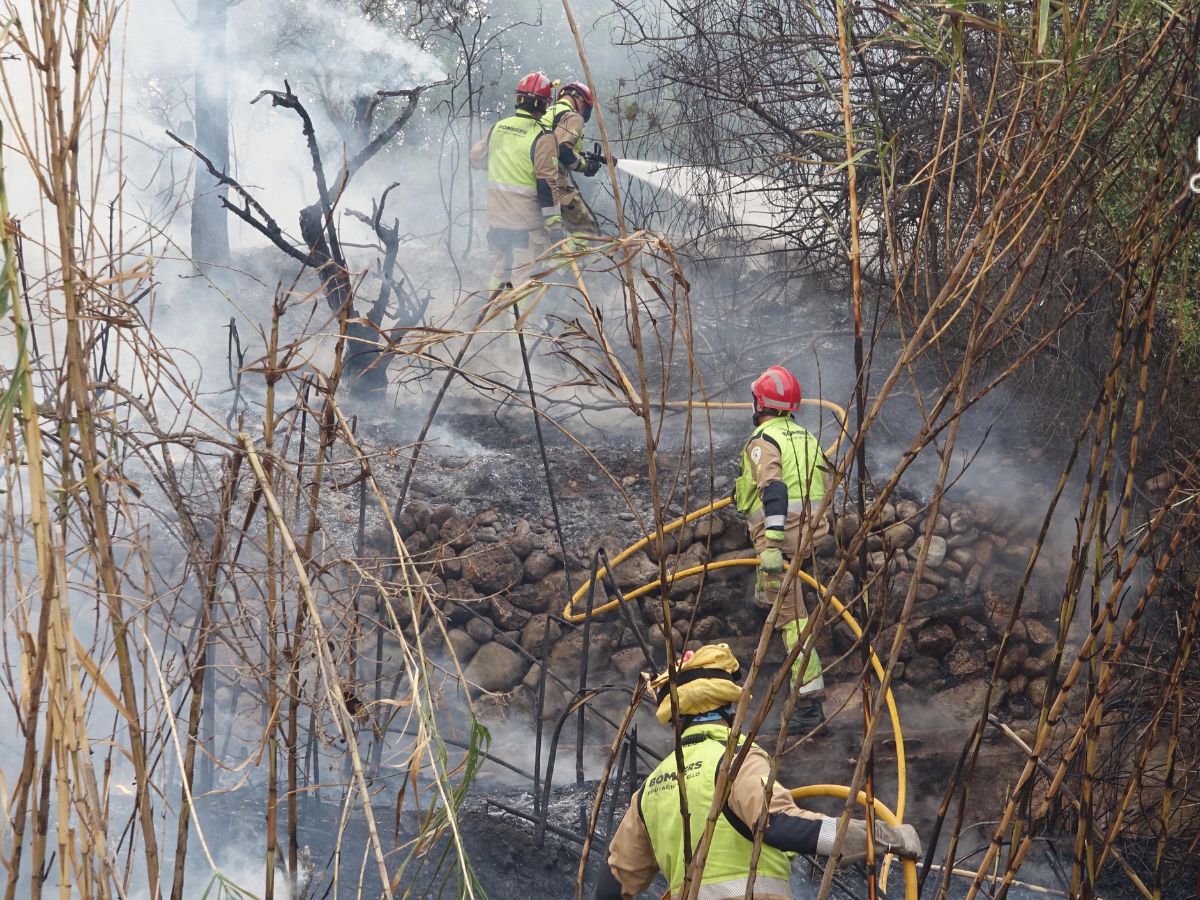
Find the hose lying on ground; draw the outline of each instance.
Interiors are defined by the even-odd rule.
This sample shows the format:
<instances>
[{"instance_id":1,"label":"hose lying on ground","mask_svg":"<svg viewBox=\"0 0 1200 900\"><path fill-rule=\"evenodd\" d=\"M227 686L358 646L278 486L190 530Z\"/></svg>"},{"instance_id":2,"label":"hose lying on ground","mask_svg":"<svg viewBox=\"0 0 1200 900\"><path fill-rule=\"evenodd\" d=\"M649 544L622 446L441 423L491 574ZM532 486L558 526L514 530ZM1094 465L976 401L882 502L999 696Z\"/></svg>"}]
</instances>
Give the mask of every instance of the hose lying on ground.
<instances>
[{"instance_id":1,"label":"hose lying on ground","mask_svg":"<svg viewBox=\"0 0 1200 900\"><path fill-rule=\"evenodd\" d=\"M892 691L890 685L885 694L885 701L895 737L897 762L897 783L896 816L903 817L906 801L906 782L907 764L902 727ZM709 563L670 574L669 581L698 574L707 569L743 566L757 566L759 561L757 556ZM829 593L829 602L851 629L856 638L862 639L863 633L858 622L835 595ZM659 579L622 596L627 602L659 588ZM801 570L795 574L812 588L824 594L827 589L809 574ZM573 612L574 599L564 608L563 617L574 622L582 621L588 614ZM884 675L884 667L872 648L869 649L872 668L881 682ZM593 615L615 608L622 600L613 600L592 610Z\"/></svg>"}]
</instances>

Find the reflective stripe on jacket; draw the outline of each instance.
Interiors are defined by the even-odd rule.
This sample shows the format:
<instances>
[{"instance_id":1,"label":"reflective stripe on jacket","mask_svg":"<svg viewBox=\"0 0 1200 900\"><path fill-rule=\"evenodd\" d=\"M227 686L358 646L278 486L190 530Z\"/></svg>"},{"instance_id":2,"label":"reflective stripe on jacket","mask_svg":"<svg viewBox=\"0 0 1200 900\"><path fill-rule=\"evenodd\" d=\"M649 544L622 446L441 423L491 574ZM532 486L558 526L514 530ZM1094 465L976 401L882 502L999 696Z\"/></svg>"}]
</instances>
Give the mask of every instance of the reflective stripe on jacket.
<instances>
[{"instance_id":1,"label":"reflective stripe on jacket","mask_svg":"<svg viewBox=\"0 0 1200 900\"><path fill-rule=\"evenodd\" d=\"M670 754L648 777L640 792L638 810L647 832L658 866L669 881L672 894L677 894L682 886L686 866L683 845L683 830L675 754ZM753 833L750 825L740 820L727 803L717 821L703 872L698 896L707 900L744 896L753 848ZM730 731L727 726L715 725L693 725L683 732L682 748L691 842L694 848L703 832L715 793L715 783ZM755 894L790 897L790 856L763 843L756 867Z\"/></svg>"}]
</instances>

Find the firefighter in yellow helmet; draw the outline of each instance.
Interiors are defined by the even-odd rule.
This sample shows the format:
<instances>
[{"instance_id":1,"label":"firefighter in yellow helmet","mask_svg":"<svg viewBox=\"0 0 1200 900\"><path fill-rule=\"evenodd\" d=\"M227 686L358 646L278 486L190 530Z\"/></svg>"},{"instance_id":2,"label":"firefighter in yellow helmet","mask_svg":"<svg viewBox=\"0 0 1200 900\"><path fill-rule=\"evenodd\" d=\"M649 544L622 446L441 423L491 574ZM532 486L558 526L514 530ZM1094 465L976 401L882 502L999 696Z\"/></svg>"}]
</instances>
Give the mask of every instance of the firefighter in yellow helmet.
<instances>
[{"instance_id":1,"label":"firefighter in yellow helmet","mask_svg":"<svg viewBox=\"0 0 1200 900\"><path fill-rule=\"evenodd\" d=\"M784 367L776 365L767 369L751 386L755 427L742 451L740 473L735 483L734 498L737 509L745 516L760 560L755 600L768 606L780 603L776 626L790 652L808 623L803 581L797 576L792 579L786 592L781 592L790 561L799 555L803 565L815 539L829 532L828 521L814 515L826 492L828 464L816 438L791 417L801 404L801 388L797 379ZM792 688L797 700L788 733L807 733L823 722L824 683L821 664L815 649L809 655L804 671L800 671L801 654L792 670Z\"/></svg>"},{"instance_id":2,"label":"firefighter in yellow helmet","mask_svg":"<svg viewBox=\"0 0 1200 900\"><path fill-rule=\"evenodd\" d=\"M833 853L837 819L798 809L788 790L773 782L767 799L764 789L770 776L770 759L758 745L752 745L734 778L726 803L717 823L701 877L700 897L743 897L750 874L754 829L766 807L761 850L755 868L753 897L762 900L790 898L790 866L793 853L828 855ZM714 798L716 777L731 729L735 708L743 693L738 683L739 663L725 644L716 644L685 655L677 671L675 683L683 729L681 743L691 842L694 848L701 837ZM631 899L649 886L660 871L669 880L671 896L679 896L685 873L684 832L679 797L677 760L673 752L651 773L635 795L612 840L606 866L601 868L595 900ZM876 821L874 838L880 850L916 860L921 854L920 840L910 824L896 827ZM842 843L843 863L866 859L866 823L851 819ZM659 702L656 718L665 725L673 719L672 699L665 674L652 682Z\"/></svg>"},{"instance_id":3,"label":"firefighter in yellow helmet","mask_svg":"<svg viewBox=\"0 0 1200 900\"><path fill-rule=\"evenodd\" d=\"M540 122L551 99L552 83L543 72L533 72L524 76L516 86L516 108L514 114L495 123L487 136L470 148L471 167L488 170L487 212L488 242L496 258L491 288L511 286L527 279L533 263L551 243L564 239L559 194L557 146L552 135Z\"/></svg>"}]
</instances>

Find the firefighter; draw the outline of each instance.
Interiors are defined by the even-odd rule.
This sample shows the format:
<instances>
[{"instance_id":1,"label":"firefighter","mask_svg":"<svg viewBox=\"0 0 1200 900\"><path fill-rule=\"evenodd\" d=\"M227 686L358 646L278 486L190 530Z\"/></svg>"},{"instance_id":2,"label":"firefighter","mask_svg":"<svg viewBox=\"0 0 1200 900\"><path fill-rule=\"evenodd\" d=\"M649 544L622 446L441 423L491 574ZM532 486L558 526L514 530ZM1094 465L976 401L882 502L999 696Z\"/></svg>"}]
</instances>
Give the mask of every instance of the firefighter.
<instances>
[{"instance_id":1,"label":"firefighter","mask_svg":"<svg viewBox=\"0 0 1200 900\"><path fill-rule=\"evenodd\" d=\"M495 123L486 137L471 147L470 158L472 168L487 169L489 178L487 201L488 243L496 257L492 288L512 286L528 279L531 266L551 242L563 240L557 165L557 151L553 136L540 122L551 99L552 83L543 72L533 72L522 77L516 87L516 110L514 114Z\"/></svg>"},{"instance_id":2,"label":"firefighter","mask_svg":"<svg viewBox=\"0 0 1200 900\"><path fill-rule=\"evenodd\" d=\"M791 853L829 855L833 853L837 819L799 809L787 789L770 780L770 759L763 750L753 743L732 781L727 800L715 828L701 877L700 897L745 897L755 830L761 828L762 845L755 869L753 898L790 898ZM726 644L716 644L685 655L675 679L682 729L681 744L691 845L697 847L713 803L718 766L724 756L736 706L743 692L738 684L739 664ZM606 865L600 871L595 898L601 900L634 897L648 887L660 871L668 878L671 896L679 896L685 872L684 836L676 755L672 753L651 773L634 796L612 840ZM890 826L876 820L875 841L880 852L915 859L921 855L920 841L912 825ZM866 822L850 820L842 842L843 864L866 859ZM658 700L657 718L663 725L672 722L674 710L666 674L652 681Z\"/></svg>"},{"instance_id":3,"label":"firefighter","mask_svg":"<svg viewBox=\"0 0 1200 900\"><path fill-rule=\"evenodd\" d=\"M585 153L583 138L584 124L589 121L594 104L593 94L587 85L579 82L572 82L560 87L557 100L546 112L542 119L542 126L553 132L557 148L559 167L560 200L564 225L571 234L596 235L598 231L594 217L584 201L574 181L572 173L579 173L587 177L593 177L601 168L601 158Z\"/></svg>"},{"instance_id":4,"label":"firefighter","mask_svg":"<svg viewBox=\"0 0 1200 900\"><path fill-rule=\"evenodd\" d=\"M784 595L780 597L784 575L792 559L810 552L813 540L829 533L828 521L814 517L827 489L829 466L815 437L792 418L801 401L801 385L785 367L773 365L751 385L755 427L743 449L733 496L737 509L746 517L759 561L754 599L768 607L781 602L776 624L788 651L794 647L808 621L801 578L794 577ZM820 662L814 648L802 672L800 656L794 665L791 682L797 705L787 728L790 734L805 734L823 723L824 682Z\"/></svg>"}]
</instances>

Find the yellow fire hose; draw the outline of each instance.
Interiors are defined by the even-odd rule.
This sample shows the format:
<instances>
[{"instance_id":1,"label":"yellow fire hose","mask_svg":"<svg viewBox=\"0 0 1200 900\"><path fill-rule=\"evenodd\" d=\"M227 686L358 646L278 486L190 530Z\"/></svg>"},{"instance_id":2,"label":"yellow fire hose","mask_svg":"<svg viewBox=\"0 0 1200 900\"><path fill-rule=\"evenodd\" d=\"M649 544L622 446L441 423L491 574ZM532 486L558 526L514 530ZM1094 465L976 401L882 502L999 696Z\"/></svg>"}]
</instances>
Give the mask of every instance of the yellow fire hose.
<instances>
[{"instance_id":1,"label":"yellow fire hose","mask_svg":"<svg viewBox=\"0 0 1200 900\"><path fill-rule=\"evenodd\" d=\"M818 797L831 797L844 800L849 796L851 790L847 786L828 784L815 784L791 789L792 799L798 801ZM904 859L902 863L906 900L918 900L918 886L916 860ZM875 798L873 803L875 815L889 825L898 826L902 824L901 819L884 805L879 799ZM859 792L856 799L860 805L865 806L867 797L864 792ZM883 875L884 886L886 887L886 866Z\"/></svg>"},{"instance_id":2,"label":"yellow fire hose","mask_svg":"<svg viewBox=\"0 0 1200 900\"><path fill-rule=\"evenodd\" d=\"M896 813L891 812L877 797L874 802L875 813L889 825L901 825L906 802L906 759L902 729L893 694L889 686L885 699L896 742L897 766L897 786ZM668 583L712 569L743 566L758 566L757 556L712 562L669 574ZM813 797L833 797L845 800L850 794L850 787L835 785L811 785L791 790L795 800ZM730 504L733 498L725 498L688 513L663 527L663 536L667 535L704 516ZM818 399L804 399L801 403L831 410L839 421L839 435L825 451L827 456L834 456L845 434L846 410L829 401ZM588 618L588 612L576 612L575 607L591 589L590 578L574 594L563 610L563 618L575 624ZM749 408L753 405L747 402L669 401L668 407ZM917 900L917 878L915 861L903 860L906 900ZM862 637L862 628L836 596L829 594L829 601L858 639ZM656 535L648 535L628 547L610 560L610 568L614 568L654 540ZM657 579L622 596L626 603L659 589L662 580ZM806 572L797 571L797 576L812 588L824 594L827 589ZM595 615L615 609L622 600L614 599L592 609L590 614ZM882 681L884 669L874 650L870 649L871 665L877 677ZM881 877L885 886L889 865L885 863ZM860 791L857 802L865 805L866 796ZM602 568L597 571L597 577L602 577L609 569Z\"/></svg>"}]
</instances>

